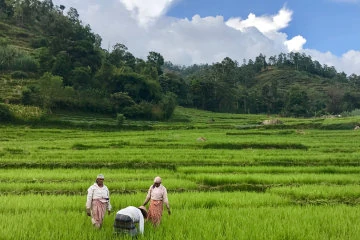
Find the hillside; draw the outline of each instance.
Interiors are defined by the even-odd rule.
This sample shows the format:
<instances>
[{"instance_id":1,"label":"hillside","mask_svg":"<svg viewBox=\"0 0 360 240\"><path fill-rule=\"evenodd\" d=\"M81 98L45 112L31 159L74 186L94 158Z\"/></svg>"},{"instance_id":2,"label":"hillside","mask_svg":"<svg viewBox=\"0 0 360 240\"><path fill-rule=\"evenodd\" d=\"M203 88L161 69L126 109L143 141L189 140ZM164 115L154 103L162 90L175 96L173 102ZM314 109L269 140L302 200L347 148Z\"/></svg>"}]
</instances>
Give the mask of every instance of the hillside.
<instances>
[{"instance_id":1,"label":"hillside","mask_svg":"<svg viewBox=\"0 0 360 240\"><path fill-rule=\"evenodd\" d=\"M33 1L38 4L31 5L17 0L12 5L6 6L11 10L0 16L0 98L0 102L7 104L15 104L38 107L48 114L60 111L76 111L105 114L112 116L119 116L136 120L167 120L171 118L176 105L216 112L256 114L279 114L284 116L303 117L347 113L360 108L360 76L338 73L334 67L323 65L302 53L281 53L277 56L266 57L260 53L254 60L249 59L247 63L240 66L238 62L227 57L223 61L209 65L177 66L165 60L160 53L150 51L146 60L137 58L121 43L116 43L110 51L101 48L101 36L91 31L91 26L84 26L76 9L70 8L66 13L59 6L54 6L48 1Z\"/></svg>"},{"instance_id":2,"label":"hillside","mask_svg":"<svg viewBox=\"0 0 360 240\"><path fill-rule=\"evenodd\" d=\"M31 55L35 55L35 48L33 45L35 41L41 37L44 33L39 32L39 29L35 27L30 27L32 28L22 26L22 27L16 25L12 23L8 23L3 20L0 20L0 46L8 46L16 50L16 52L25 52ZM21 103L22 92L26 86L33 85L38 77L34 74L29 75L25 79L22 75L18 77L11 74L11 71L0 71L0 100L6 103L10 102L15 103Z\"/></svg>"},{"instance_id":3,"label":"hillside","mask_svg":"<svg viewBox=\"0 0 360 240\"><path fill-rule=\"evenodd\" d=\"M27 51L32 51L33 49L31 46L31 41L40 35L38 34L40 33L35 33L23 27L19 27L15 25L7 23L0 21L0 37L3 43L4 41L9 43L9 45L14 46L19 49Z\"/></svg>"},{"instance_id":4,"label":"hillside","mask_svg":"<svg viewBox=\"0 0 360 240\"><path fill-rule=\"evenodd\" d=\"M290 69L284 69L272 68L262 72L255 77L259 84L262 85L268 84L275 80L277 81L279 90L285 91L294 85L300 85L305 87L311 89L321 92L325 92L325 89L331 85L329 79L324 78L320 76Z\"/></svg>"}]
</instances>

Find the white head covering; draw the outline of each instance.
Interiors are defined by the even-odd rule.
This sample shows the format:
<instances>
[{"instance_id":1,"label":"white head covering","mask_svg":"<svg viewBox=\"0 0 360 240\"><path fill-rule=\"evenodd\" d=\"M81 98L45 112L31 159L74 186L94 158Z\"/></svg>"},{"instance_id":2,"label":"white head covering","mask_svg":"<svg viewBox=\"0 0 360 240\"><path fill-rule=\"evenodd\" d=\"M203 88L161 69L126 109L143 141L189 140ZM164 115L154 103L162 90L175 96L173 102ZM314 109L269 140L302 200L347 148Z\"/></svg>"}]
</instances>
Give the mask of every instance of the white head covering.
<instances>
[{"instance_id":1,"label":"white head covering","mask_svg":"<svg viewBox=\"0 0 360 240\"><path fill-rule=\"evenodd\" d=\"M161 183L162 181L162 180L158 175L156 178L155 176L154 183Z\"/></svg>"},{"instance_id":2,"label":"white head covering","mask_svg":"<svg viewBox=\"0 0 360 240\"><path fill-rule=\"evenodd\" d=\"M104 175L102 174L98 174L97 177L97 179L102 178L100 179L104 179Z\"/></svg>"}]
</instances>

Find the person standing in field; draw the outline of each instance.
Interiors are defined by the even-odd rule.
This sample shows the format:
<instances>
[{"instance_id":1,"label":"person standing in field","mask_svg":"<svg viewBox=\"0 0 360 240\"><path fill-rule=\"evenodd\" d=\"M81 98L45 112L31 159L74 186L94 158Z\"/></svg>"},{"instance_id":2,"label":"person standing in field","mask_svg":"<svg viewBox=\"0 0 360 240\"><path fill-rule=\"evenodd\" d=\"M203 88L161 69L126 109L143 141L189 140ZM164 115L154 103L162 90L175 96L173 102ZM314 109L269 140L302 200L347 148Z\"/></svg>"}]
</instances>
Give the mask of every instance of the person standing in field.
<instances>
[{"instance_id":1,"label":"person standing in field","mask_svg":"<svg viewBox=\"0 0 360 240\"><path fill-rule=\"evenodd\" d=\"M143 206L138 207L138 208L133 206L129 206L127 207L122 209L117 212L116 215L114 223L114 229L115 233L121 234L126 234L132 236L136 236L138 233L143 234L144 232L144 220L147 216L147 211L145 207ZM134 224L138 223L138 231L135 225Z\"/></svg>"},{"instance_id":2,"label":"person standing in field","mask_svg":"<svg viewBox=\"0 0 360 240\"><path fill-rule=\"evenodd\" d=\"M154 184L150 186L145 201L144 200L143 206L145 206L150 200L150 205L149 207L147 219L151 221L154 226L158 226L160 224L162 216L163 208L163 204L165 204L167 208L169 216L171 213L166 188L160 183L162 183L162 179L158 176L154 178Z\"/></svg>"},{"instance_id":3,"label":"person standing in field","mask_svg":"<svg viewBox=\"0 0 360 240\"><path fill-rule=\"evenodd\" d=\"M106 211L107 209L109 216L110 214L111 209L110 198L110 194L108 188L104 184L104 176L103 174L99 174L98 176L97 174L96 182L88 188L87 192L88 190L86 205L86 211L87 215L92 217L91 220L95 228L101 228Z\"/></svg>"}]
</instances>

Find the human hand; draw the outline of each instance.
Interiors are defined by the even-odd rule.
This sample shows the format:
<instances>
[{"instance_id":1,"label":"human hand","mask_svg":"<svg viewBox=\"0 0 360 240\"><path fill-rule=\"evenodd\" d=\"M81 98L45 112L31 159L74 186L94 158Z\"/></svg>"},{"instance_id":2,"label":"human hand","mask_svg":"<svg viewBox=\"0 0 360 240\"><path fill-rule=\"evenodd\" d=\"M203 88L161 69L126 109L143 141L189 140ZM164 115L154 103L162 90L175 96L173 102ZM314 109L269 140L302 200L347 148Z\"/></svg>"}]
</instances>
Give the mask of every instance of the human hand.
<instances>
[{"instance_id":1,"label":"human hand","mask_svg":"<svg viewBox=\"0 0 360 240\"><path fill-rule=\"evenodd\" d=\"M87 208L86 211L87 216L91 216L91 212L90 209Z\"/></svg>"}]
</instances>

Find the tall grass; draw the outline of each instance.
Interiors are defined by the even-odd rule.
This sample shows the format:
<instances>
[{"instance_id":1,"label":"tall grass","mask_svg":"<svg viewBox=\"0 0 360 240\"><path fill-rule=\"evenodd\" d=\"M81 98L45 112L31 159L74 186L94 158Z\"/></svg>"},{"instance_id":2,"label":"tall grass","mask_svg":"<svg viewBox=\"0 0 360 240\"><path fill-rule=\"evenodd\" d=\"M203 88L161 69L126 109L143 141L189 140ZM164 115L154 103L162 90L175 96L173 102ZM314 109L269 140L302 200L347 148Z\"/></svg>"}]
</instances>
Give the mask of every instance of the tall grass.
<instances>
[{"instance_id":1,"label":"tall grass","mask_svg":"<svg viewBox=\"0 0 360 240\"><path fill-rule=\"evenodd\" d=\"M197 197L189 194L177 194L169 196L172 209L172 215L164 214L160 227L154 228L147 222L145 226L145 234L138 239L274 239L356 239L360 232L358 226L360 222L358 216L360 212L359 208L342 205L328 206L293 206L286 204L281 204L281 200L277 200L258 202L259 196L254 194L224 194L220 196L216 193L201 194ZM0 224L3 239L72 239L76 238L83 239L118 239L113 233L112 225L115 217L115 213L118 209L131 205L137 206L143 199L143 195L136 194L127 196L117 195L112 198L114 210L110 216L106 215L103 228L99 230L92 229L90 218L85 215L84 205L85 201L84 196L51 196L45 197L38 195L14 196L2 196L0 200L3 207L0 216ZM243 201L248 203L242 205Z\"/></svg>"},{"instance_id":2,"label":"tall grass","mask_svg":"<svg viewBox=\"0 0 360 240\"><path fill-rule=\"evenodd\" d=\"M96 125L116 124L116 120L107 121L106 117L75 117L64 120L64 128L41 127L28 124L22 125L0 125L0 219L1 239L119 239L113 232L112 226L117 210L130 205L137 206L143 203L147 191L155 176L160 175L168 190L172 216L164 212L161 225L155 229L147 221L144 235L137 239L317 239L356 239L360 236L359 219L359 189L360 151L358 147L360 136L356 130L330 130L338 125L342 128L360 120L356 117L344 119L281 119L285 124L279 128L268 128L258 125L268 116L214 114L209 112L191 110L187 112L180 108L175 113L179 121L161 123L151 122L141 122L131 123L126 119L123 125L150 126L145 130L104 129L65 126L70 121L80 125L89 120ZM94 181L98 173L105 174L105 184L109 187L111 200L114 209L110 216L106 216L103 228L99 231L92 228L90 218L85 215L86 190ZM315 125L326 130L313 129Z\"/></svg>"}]
</instances>

